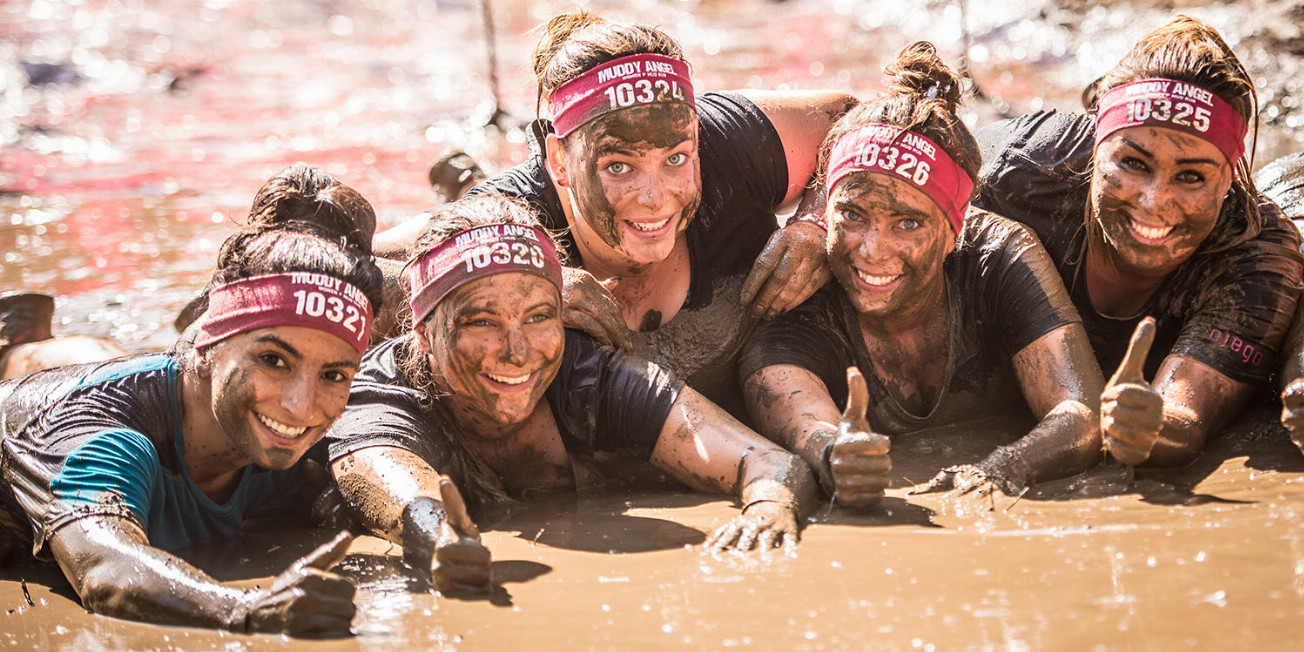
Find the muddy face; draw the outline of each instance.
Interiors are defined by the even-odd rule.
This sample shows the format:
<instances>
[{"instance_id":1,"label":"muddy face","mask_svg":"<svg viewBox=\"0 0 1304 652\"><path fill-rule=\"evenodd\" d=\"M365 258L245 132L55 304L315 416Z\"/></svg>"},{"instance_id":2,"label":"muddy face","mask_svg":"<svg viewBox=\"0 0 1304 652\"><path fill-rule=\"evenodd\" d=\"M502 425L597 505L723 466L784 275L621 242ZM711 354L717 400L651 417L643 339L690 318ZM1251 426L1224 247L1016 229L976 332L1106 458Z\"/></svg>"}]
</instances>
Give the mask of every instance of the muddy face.
<instances>
[{"instance_id":1,"label":"muddy face","mask_svg":"<svg viewBox=\"0 0 1304 652\"><path fill-rule=\"evenodd\" d=\"M279 326L242 333L214 346L208 359L212 375L212 410L233 448L254 464L267 469L284 469L293 465L320 438L346 407L352 379L358 368L360 357L354 348L341 338L313 328L294 326Z\"/></svg>"},{"instance_id":2,"label":"muddy face","mask_svg":"<svg viewBox=\"0 0 1304 652\"><path fill-rule=\"evenodd\" d=\"M830 225L828 248L830 268L861 316L895 317L925 311L944 294L943 260L954 248L955 236L943 211L922 192L906 181L880 174L862 172L849 175L832 190L826 216Z\"/></svg>"},{"instance_id":3,"label":"muddy face","mask_svg":"<svg viewBox=\"0 0 1304 652\"><path fill-rule=\"evenodd\" d=\"M698 123L694 108L681 104L652 104L609 113L576 130L558 150L555 166L559 184L570 188L575 219L571 229L585 259L623 274L636 273L667 258L698 207L701 190L698 151Z\"/></svg>"},{"instance_id":4,"label":"muddy face","mask_svg":"<svg viewBox=\"0 0 1304 652\"><path fill-rule=\"evenodd\" d=\"M533 274L510 272L480 278L457 289L438 305L429 320L418 326L418 340L428 355L436 383L451 395L444 399L459 423L480 437L493 438L507 434L507 430L528 418L558 371L564 346L564 335L560 317L560 296L554 284Z\"/></svg>"},{"instance_id":5,"label":"muddy face","mask_svg":"<svg viewBox=\"0 0 1304 652\"><path fill-rule=\"evenodd\" d=\"M1090 246L1102 246L1124 272L1147 277L1166 276L1189 258L1212 231L1232 182L1232 168L1218 148L1201 138L1164 127L1140 126L1121 130L1107 137L1096 150L1090 196L1092 215L1104 238L1091 241Z\"/></svg>"}]
</instances>

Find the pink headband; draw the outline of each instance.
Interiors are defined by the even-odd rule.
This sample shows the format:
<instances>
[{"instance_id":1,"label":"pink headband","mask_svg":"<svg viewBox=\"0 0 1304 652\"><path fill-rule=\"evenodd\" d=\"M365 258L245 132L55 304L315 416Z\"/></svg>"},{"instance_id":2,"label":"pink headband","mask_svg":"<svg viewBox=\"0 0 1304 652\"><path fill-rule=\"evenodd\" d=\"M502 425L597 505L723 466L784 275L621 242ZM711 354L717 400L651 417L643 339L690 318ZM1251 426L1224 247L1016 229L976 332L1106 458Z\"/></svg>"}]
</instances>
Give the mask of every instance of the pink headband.
<instances>
[{"instance_id":1,"label":"pink headband","mask_svg":"<svg viewBox=\"0 0 1304 652\"><path fill-rule=\"evenodd\" d=\"M557 137L565 137L582 125L604 114L635 106L653 103L682 103L694 106L694 96L688 63L680 60L657 54L638 54L619 58L593 68L563 84L552 93L550 100L551 120Z\"/></svg>"},{"instance_id":2,"label":"pink headband","mask_svg":"<svg viewBox=\"0 0 1304 652\"><path fill-rule=\"evenodd\" d=\"M830 194L838 182L848 174L861 171L892 175L909 181L925 193L946 215L955 232L959 233L963 226L973 181L936 143L917 133L887 124L871 123L858 128L840 137L834 145L830 158L827 190Z\"/></svg>"},{"instance_id":3,"label":"pink headband","mask_svg":"<svg viewBox=\"0 0 1304 652\"><path fill-rule=\"evenodd\" d=\"M525 272L540 276L552 282L560 293L562 286L562 272L556 248L543 232L533 227L513 224L492 224L462 231L449 237L420 256L409 269L410 302L415 324L424 321L442 299L457 288L473 280L502 272Z\"/></svg>"},{"instance_id":4,"label":"pink headband","mask_svg":"<svg viewBox=\"0 0 1304 652\"><path fill-rule=\"evenodd\" d=\"M208 308L201 325L194 347L203 348L242 332L277 326L300 326L312 328L334 335L346 341L361 355L365 350L369 341L372 310L370 302L363 292L355 286L331 275L305 272L290 272L245 278L222 285L210 292Z\"/></svg>"},{"instance_id":5,"label":"pink headband","mask_svg":"<svg viewBox=\"0 0 1304 652\"><path fill-rule=\"evenodd\" d=\"M1164 78L1155 78L1137 81L1111 88L1099 97L1094 149L1099 147L1106 137L1122 129L1143 125L1154 125L1178 130L1201 138L1215 145L1234 167L1245 152L1246 121L1226 102L1211 92L1193 84Z\"/></svg>"}]
</instances>

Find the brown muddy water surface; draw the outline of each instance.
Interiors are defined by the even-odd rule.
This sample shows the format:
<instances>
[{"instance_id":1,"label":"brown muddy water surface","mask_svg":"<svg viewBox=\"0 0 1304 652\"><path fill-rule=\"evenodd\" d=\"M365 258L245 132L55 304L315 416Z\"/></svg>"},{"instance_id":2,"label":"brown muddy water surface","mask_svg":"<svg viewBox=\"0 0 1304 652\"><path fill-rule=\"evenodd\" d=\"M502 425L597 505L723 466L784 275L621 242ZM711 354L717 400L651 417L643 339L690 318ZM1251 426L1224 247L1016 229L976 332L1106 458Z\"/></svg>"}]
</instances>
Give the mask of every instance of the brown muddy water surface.
<instances>
[{"instance_id":1,"label":"brown muddy water surface","mask_svg":"<svg viewBox=\"0 0 1304 652\"><path fill-rule=\"evenodd\" d=\"M541 505L485 524L499 589L488 601L435 597L383 540L360 538L340 568L360 586L356 638L319 643L134 624L85 614L56 567L0 568L0 646L31 649L394 648L613 647L909 648L1276 647L1298 638L1304 609L1304 545L1298 525L1304 500L1304 462L1264 407L1212 444L1200 462L1180 471L1140 476L1131 488L1115 465L1037 488L1021 498L904 494L947 464L974 460L1018 431L997 423L923 434L894 442L896 483L882 509L866 517L822 509L794 556L708 556L696 545L737 510L730 501L668 491L587 495L568 505ZM55 333L103 336L134 352L168 347L174 314L205 281L217 248L266 176L300 159L326 169L370 198L386 226L414 214L432 201L424 174L432 161L450 148L466 149L495 171L524 156L521 131L478 128L492 112L479 3L470 0L399 0L247 2L228 0L11 0L0 4L0 290L43 290L58 296ZM1108 68L1136 38L1180 10L1215 24L1237 49L1259 82L1263 109L1257 164L1303 148L1302 10L1296 2L1086 2L826 0L644 0L587 5L603 15L660 24L684 43L699 89L834 87L866 96L880 88L880 69L908 40L933 39L950 62L960 56L967 18L972 75L992 101L971 100L973 123L1039 108L1076 109L1081 88ZM258 528L243 538L183 552L221 580L263 583L326 534ZM572 3L495 0L502 108L515 119L533 115L534 91L526 64L533 26Z\"/></svg>"}]
</instances>

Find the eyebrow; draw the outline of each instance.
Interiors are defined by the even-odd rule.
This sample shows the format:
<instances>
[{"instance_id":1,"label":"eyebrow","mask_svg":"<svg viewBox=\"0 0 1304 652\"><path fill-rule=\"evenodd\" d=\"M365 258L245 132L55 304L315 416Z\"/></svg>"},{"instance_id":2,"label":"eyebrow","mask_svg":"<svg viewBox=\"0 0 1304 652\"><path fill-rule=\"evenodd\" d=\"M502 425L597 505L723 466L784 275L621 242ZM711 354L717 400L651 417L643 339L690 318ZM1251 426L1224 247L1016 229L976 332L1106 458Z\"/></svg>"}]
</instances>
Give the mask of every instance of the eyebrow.
<instances>
[{"instance_id":1,"label":"eyebrow","mask_svg":"<svg viewBox=\"0 0 1304 652\"><path fill-rule=\"evenodd\" d=\"M1181 158L1175 162L1180 165L1204 164L1211 165L1218 165L1218 161L1213 159L1205 158ZM1156 158L1153 154L1138 144L1126 138L1122 138L1123 142L1127 145L1135 149L1144 155L1150 158Z\"/></svg>"},{"instance_id":2,"label":"eyebrow","mask_svg":"<svg viewBox=\"0 0 1304 652\"><path fill-rule=\"evenodd\" d=\"M260 344L272 344L282 349L297 361L301 361L304 357L299 351L279 336L271 333L266 333L259 336L255 339L255 343ZM360 369L359 363L349 360L341 360L339 361L329 362L323 365L324 368L342 368Z\"/></svg>"}]
</instances>

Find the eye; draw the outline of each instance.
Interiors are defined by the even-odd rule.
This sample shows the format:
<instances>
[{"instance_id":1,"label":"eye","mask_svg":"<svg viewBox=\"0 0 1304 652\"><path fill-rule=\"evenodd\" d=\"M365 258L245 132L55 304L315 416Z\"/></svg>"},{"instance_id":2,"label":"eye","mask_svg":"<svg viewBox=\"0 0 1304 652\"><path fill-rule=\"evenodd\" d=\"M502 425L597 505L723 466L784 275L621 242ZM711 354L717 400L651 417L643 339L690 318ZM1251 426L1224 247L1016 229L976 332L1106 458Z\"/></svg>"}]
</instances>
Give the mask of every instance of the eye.
<instances>
[{"instance_id":1,"label":"eye","mask_svg":"<svg viewBox=\"0 0 1304 652\"><path fill-rule=\"evenodd\" d=\"M486 318L478 318L470 320L466 323L467 326L476 327L489 327L493 326L493 322Z\"/></svg>"},{"instance_id":2,"label":"eye","mask_svg":"<svg viewBox=\"0 0 1304 652\"><path fill-rule=\"evenodd\" d=\"M861 215L857 212L848 208L843 207L839 207L836 212L836 217L841 221L858 223L863 221Z\"/></svg>"},{"instance_id":3,"label":"eye","mask_svg":"<svg viewBox=\"0 0 1304 652\"><path fill-rule=\"evenodd\" d=\"M1148 165L1140 159L1135 157L1125 157L1119 162L1120 166L1131 170L1142 172L1150 171Z\"/></svg>"},{"instance_id":4,"label":"eye","mask_svg":"<svg viewBox=\"0 0 1304 652\"><path fill-rule=\"evenodd\" d=\"M680 166L685 164L688 160L687 154L680 152L678 152L671 155L667 158L667 163L672 166Z\"/></svg>"},{"instance_id":5,"label":"eye","mask_svg":"<svg viewBox=\"0 0 1304 652\"><path fill-rule=\"evenodd\" d=\"M338 370L330 370L323 373L323 378L329 382L334 383L339 383L350 384L352 380L351 375Z\"/></svg>"},{"instance_id":6,"label":"eye","mask_svg":"<svg viewBox=\"0 0 1304 652\"><path fill-rule=\"evenodd\" d=\"M281 355L270 352L260 354L257 358L260 363L268 367L281 368L288 368L288 363Z\"/></svg>"},{"instance_id":7,"label":"eye","mask_svg":"<svg viewBox=\"0 0 1304 652\"><path fill-rule=\"evenodd\" d=\"M1179 183L1191 185L1198 185L1203 183L1206 179L1204 175L1194 170L1185 170L1180 172L1175 176L1175 180Z\"/></svg>"},{"instance_id":8,"label":"eye","mask_svg":"<svg viewBox=\"0 0 1304 652\"><path fill-rule=\"evenodd\" d=\"M553 319L552 313L548 312L539 312L541 313L536 313L530 316L526 319L526 324L538 324L547 322Z\"/></svg>"},{"instance_id":9,"label":"eye","mask_svg":"<svg viewBox=\"0 0 1304 652\"><path fill-rule=\"evenodd\" d=\"M906 218L901 220L897 224L898 228L905 231L912 231L921 228L922 224L919 220L912 218Z\"/></svg>"},{"instance_id":10,"label":"eye","mask_svg":"<svg viewBox=\"0 0 1304 652\"><path fill-rule=\"evenodd\" d=\"M609 173L615 175L625 174L630 171L631 167L628 163L618 161L608 164L605 169Z\"/></svg>"}]
</instances>

